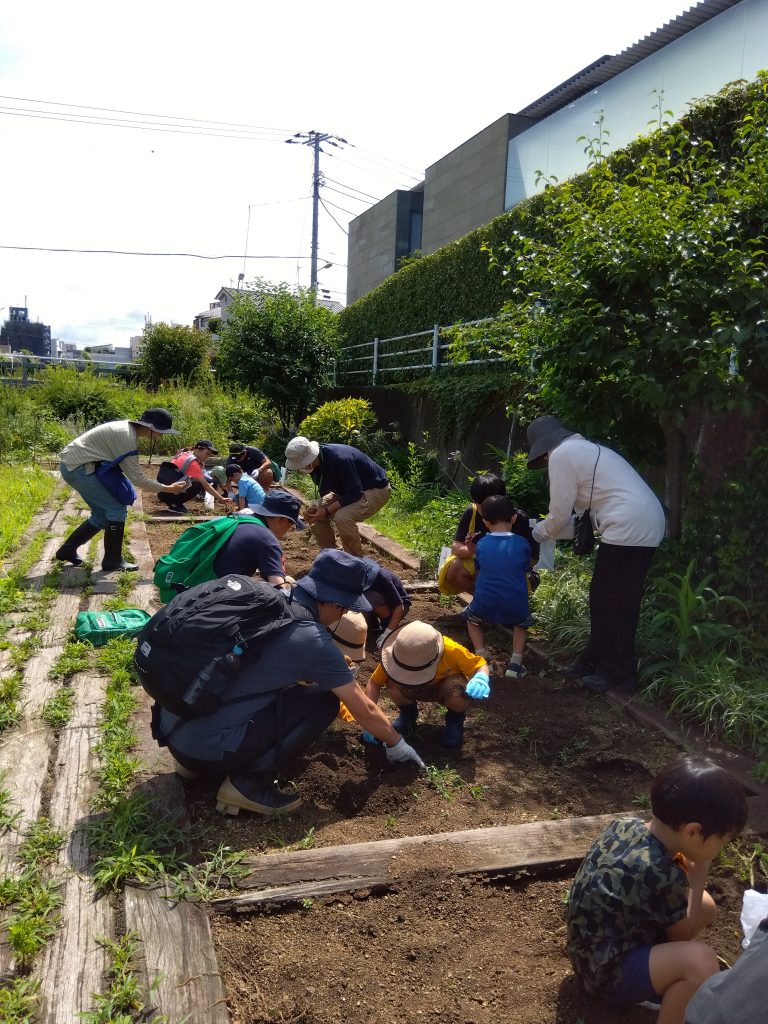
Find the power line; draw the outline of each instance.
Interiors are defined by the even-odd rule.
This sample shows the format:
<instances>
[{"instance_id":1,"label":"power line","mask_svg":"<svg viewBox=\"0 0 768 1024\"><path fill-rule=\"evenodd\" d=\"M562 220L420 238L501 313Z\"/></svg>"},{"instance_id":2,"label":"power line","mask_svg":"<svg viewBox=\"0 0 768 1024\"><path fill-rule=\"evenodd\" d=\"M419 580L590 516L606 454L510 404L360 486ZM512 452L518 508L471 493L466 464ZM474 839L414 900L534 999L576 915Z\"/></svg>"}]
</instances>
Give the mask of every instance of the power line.
<instances>
[{"instance_id":1,"label":"power line","mask_svg":"<svg viewBox=\"0 0 768 1024\"><path fill-rule=\"evenodd\" d=\"M323 186L325 190L347 197L363 204L368 207L372 204L367 200L354 195L348 192L340 190L324 184ZM374 200L374 203L378 202L380 200Z\"/></svg>"},{"instance_id":2,"label":"power line","mask_svg":"<svg viewBox=\"0 0 768 1024\"><path fill-rule=\"evenodd\" d=\"M336 219L330 211L322 198L320 198L319 201L327 213L343 233L348 236L348 232Z\"/></svg>"},{"instance_id":3,"label":"power line","mask_svg":"<svg viewBox=\"0 0 768 1024\"><path fill-rule=\"evenodd\" d=\"M210 255L190 253L154 252L105 249L89 249L54 247L8 245L2 244L0 249L7 250L48 252L57 253L104 254L156 257L184 257L208 260L241 259L243 255ZM268 255L247 255L247 259L267 260L272 259L310 259L308 256Z\"/></svg>"},{"instance_id":4,"label":"power line","mask_svg":"<svg viewBox=\"0 0 768 1024\"><path fill-rule=\"evenodd\" d=\"M378 203L380 197L374 196L341 182L335 180L326 176L324 181L330 181L350 191L355 192Z\"/></svg>"},{"instance_id":5,"label":"power line","mask_svg":"<svg viewBox=\"0 0 768 1024\"><path fill-rule=\"evenodd\" d=\"M287 128L268 128L264 126L253 126L240 123L224 122L187 117L182 115L169 115L99 107L91 105L74 104L48 100L41 100L24 97L16 97L4 95L0 95L0 99L11 100L15 102L27 102L87 110L95 110L111 114L127 114L135 116L155 118L161 118L172 121L188 121L200 124L209 124L221 127L227 127L244 128L250 130L260 130L282 135L291 130Z\"/></svg>"},{"instance_id":6,"label":"power line","mask_svg":"<svg viewBox=\"0 0 768 1024\"><path fill-rule=\"evenodd\" d=\"M343 157L335 153L330 153L329 155L338 159L345 164L349 166L354 167L366 173L383 179L391 182L393 181L397 183L397 187L405 191L411 191L414 186L407 184L402 184L402 177L397 177L391 172L385 174L368 167L364 167L349 160L345 156Z\"/></svg>"},{"instance_id":7,"label":"power line","mask_svg":"<svg viewBox=\"0 0 768 1024\"><path fill-rule=\"evenodd\" d=\"M327 205L347 214L351 217L357 218L360 214L346 209L341 207L336 204L332 203L330 200L326 200Z\"/></svg>"}]
</instances>

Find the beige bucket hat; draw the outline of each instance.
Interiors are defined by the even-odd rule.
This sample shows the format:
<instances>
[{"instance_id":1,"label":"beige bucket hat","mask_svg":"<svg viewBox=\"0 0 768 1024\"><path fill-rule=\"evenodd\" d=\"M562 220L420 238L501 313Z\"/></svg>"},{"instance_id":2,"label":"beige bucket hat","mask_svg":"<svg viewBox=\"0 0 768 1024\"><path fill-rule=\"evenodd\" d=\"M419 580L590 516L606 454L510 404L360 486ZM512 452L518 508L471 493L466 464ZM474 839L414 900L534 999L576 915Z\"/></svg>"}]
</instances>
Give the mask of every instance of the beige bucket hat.
<instances>
[{"instance_id":1,"label":"beige bucket hat","mask_svg":"<svg viewBox=\"0 0 768 1024\"><path fill-rule=\"evenodd\" d=\"M285 464L287 469L291 471L299 471L304 469L312 463L318 456L320 449L319 443L298 435L288 442L285 451Z\"/></svg>"},{"instance_id":2,"label":"beige bucket hat","mask_svg":"<svg viewBox=\"0 0 768 1024\"><path fill-rule=\"evenodd\" d=\"M444 652L444 641L442 635L431 625L418 621L414 621L394 631L386 640L381 652L382 665L389 678L403 685L419 685L432 681L435 677L440 660Z\"/></svg>"},{"instance_id":3,"label":"beige bucket hat","mask_svg":"<svg viewBox=\"0 0 768 1024\"><path fill-rule=\"evenodd\" d=\"M364 660L366 655L365 648L368 628L365 616L361 612L347 611L342 616L334 628L329 631L334 642L342 653L356 663Z\"/></svg>"}]
</instances>

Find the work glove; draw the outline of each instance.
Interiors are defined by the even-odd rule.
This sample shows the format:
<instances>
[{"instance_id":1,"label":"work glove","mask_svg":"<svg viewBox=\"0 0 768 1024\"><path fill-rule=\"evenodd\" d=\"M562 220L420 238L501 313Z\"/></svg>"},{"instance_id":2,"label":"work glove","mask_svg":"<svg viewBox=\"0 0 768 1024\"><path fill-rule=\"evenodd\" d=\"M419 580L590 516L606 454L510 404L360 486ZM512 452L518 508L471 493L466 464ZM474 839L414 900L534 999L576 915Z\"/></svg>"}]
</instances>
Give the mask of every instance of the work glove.
<instances>
[{"instance_id":1,"label":"work glove","mask_svg":"<svg viewBox=\"0 0 768 1024\"><path fill-rule=\"evenodd\" d=\"M488 698L490 694L490 688L488 678L482 673L476 672L467 683L465 687L465 693L467 697L478 700L483 700Z\"/></svg>"},{"instance_id":2,"label":"work glove","mask_svg":"<svg viewBox=\"0 0 768 1024\"><path fill-rule=\"evenodd\" d=\"M416 763L423 770L426 766L414 748L407 743L402 737L395 746L386 748L386 753L387 759L390 764L397 764L412 761Z\"/></svg>"},{"instance_id":3,"label":"work glove","mask_svg":"<svg viewBox=\"0 0 768 1024\"><path fill-rule=\"evenodd\" d=\"M379 637L376 642L376 649L380 652L388 636L391 634L392 630L388 628L385 628Z\"/></svg>"},{"instance_id":4,"label":"work glove","mask_svg":"<svg viewBox=\"0 0 768 1024\"><path fill-rule=\"evenodd\" d=\"M382 745L381 741L374 736L373 734L366 730L361 732L360 738L361 742L370 745L378 746Z\"/></svg>"}]
</instances>

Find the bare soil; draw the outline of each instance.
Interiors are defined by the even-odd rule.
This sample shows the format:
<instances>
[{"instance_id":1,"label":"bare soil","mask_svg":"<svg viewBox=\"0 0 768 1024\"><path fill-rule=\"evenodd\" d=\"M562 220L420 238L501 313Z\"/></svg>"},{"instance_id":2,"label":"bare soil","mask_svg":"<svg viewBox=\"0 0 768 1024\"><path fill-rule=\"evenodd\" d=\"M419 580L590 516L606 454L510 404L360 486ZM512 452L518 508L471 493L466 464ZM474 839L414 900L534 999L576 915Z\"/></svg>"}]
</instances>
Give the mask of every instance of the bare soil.
<instances>
[{"instance_id":1,"label":"bare soil","mask_svg":"<svg viewBox=\"0 0 768 1024\"><path fill-rule=\"evenodd\" d=\"M621 1012L584 993L573 976L565 953L563 911L571 873L498 879L446 877L428 861L385 890L322 898L310 905L212 917L214 936L234 1024L281 1022L318 1024L347 1021L458 1024L595 1024L651 1022L654 1014L640 1008ZM501 676L512 640L501 632L488 636L494 671L492 697L467 715L466 743L459 753L447 754L438 742L441 712L432 706L423 714L413 742L426 762L442 771L434 782L407 767L389 769L382 751L361 746L358 727L338 721L296 766L292 777L305 802L295 814L275 822L244 814L224 819L214 812L215 787L186 783L189 814L206 829L208 850L221 844L257 852L290 848L294 844L322 846L601 813L646 813L648 788L653 774L678 751L655 731L638 726L629 716L563 681L542 655L527 654L528 677L512 683ZM722 871L709 884L721 912L707 940L730 963L738 956L742 883ZM409 618L426 620L459 642L468 642L457 603L432 593L416 595ZM317 551L307 532L289 535L285 543L287 570L298 578L308 569ZM146 524L154 557L166 552L180 532L181 524ZM372 548L369 555L394 569L405 580L415 575ZM358 677L364 684L377 661L369 652Z\"/></svg>"}]
</instances>

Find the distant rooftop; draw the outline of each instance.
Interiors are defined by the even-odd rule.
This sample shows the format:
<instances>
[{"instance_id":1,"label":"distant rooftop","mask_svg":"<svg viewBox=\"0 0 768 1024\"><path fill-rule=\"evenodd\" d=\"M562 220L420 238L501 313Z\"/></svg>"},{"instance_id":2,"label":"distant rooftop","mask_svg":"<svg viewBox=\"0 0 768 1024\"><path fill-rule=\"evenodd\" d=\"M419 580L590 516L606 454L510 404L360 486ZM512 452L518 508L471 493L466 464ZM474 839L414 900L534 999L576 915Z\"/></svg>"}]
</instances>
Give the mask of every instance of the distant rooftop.
<instances>
[{"instance_id":1,"label":"distant rooftop","mask_svg":"<svg viewBox=\"0 0 768 1024\"><path fill-rule=\"evenodd\" d=\"M536 118L546 117L569 104L697 27L738 4L742 0L703 0L617 55L604 55L541 97L518 112L519 115Z\"/></svg>"}]
</instances>

